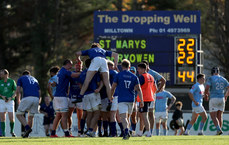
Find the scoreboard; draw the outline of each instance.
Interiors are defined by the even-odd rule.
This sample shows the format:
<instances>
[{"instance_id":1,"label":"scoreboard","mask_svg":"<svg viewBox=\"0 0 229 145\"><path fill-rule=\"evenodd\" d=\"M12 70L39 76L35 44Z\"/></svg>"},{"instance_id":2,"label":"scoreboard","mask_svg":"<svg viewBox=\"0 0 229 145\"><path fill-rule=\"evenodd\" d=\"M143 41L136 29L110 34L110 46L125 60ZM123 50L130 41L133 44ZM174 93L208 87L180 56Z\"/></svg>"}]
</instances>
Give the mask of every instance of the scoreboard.
<instances>
[{"instance_id":1,"label":"scoreboard","mask_svg":"<svg viewBox=\"0 0 229 145\"><path fill-rule=\"evenodd\" d=\"M118 11L96 11L94 14L94 41L100 43L101 47L107 50L111 50L119 53L119 63L124 59L128 59L131 63L132 66L135 66L143 60L147 60L150 64L150 68L158 72L166 78L167 82L167 86L173 86L175 85L180 86L191 85L196 82L196 75L201 72L202 66L201 57L202 57L200 44L201 39L200 30L200 11L124 11L126 12Z\"/></svg>"}]
</instances>

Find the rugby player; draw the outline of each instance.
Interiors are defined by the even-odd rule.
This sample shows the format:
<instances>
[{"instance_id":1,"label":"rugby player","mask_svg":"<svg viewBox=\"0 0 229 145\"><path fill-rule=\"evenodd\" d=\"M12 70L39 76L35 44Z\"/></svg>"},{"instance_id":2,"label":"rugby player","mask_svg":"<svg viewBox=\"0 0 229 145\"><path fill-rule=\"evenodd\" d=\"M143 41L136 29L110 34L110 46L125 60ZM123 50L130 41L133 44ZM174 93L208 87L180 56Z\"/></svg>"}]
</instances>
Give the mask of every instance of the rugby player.
<instances>
[{"instance_id":1,"label":"rugby player","mask_svg":"<svg viewBox=\"0 0 229 145\"><path fill-rule=\"evenodd\" d=\"M220 71L218 67L213 67L211 71L212 76L209 78L206 84L205 93L205 97L207 101L209 97L210 98L209 105L209 109L210 115L215 126L217 130L217 131L216 135L220 135L223 133L222 128L223 119L222 117L225 107L225 103L229 94L229 84L227 80L223 77L219 75ZM227 88L226 94L224 94L224 90ZM210 89L210 94L209 92Z\"/></svg>"},{"instance_id":2,"label":"rugby player","mask_svg":"<svg viewBox=\"0 0 229 145\"><path fill-rule=\"evenodd\" d=\"M56 134L56 130L59 124L59 123L61 119L62 129L64 130L65 136L66 137L72 137L74 136L70 135L67 124L68 112L68 98L67 93L68 95L69 82L72 76L74 78L79 77L80 73L80 72L75 73L70 71L70 68L71 70L73 64L71 60L67 59L66 59L63 64L62 68L60 70L57 75L56 90L53 101L54 107L54 109L56 113L55 119L54 119L52 132L50 137L58 137Z\"/></svg>"},{"instance_id":3,"label":"rugby player","mask_svg":"<svg viewBox=\"0 0 229 145\"><path fill-rule=\"evenodd\" d=\"M1 124L2 136L5 136L6 130L6 112L8 112L8 116L10 121L10 132L12 136L12 137L16 137L15 133L14 132L15 119L14 112L15 114L14 107L14 102L16 94L16 83L13 79L9 78L9 74L8 70L4 69L0 71L0 78L1 76L2 80L0 80L0 116Z\"/></svg>"},{"instance_id":4,"label":"rugby player","mask_svg":"<svg viewBox=\"0 0 229 145\"><path fill-rule=\"evenodd\" d=\"M118 61L118 54L114 52L110 51L107 51L101 48L101 46L97 43L93 43L91 47L91 49L76 52L76 56L78 60L79 58L79 56L84 56L88 55L89 56L91 60L91 64L87 72L86 78L83 85L81 89L80 96L78 97L78 101L81 102L84 94L88 87L90 82L95 74L99 71L102 74L103 82L106 87L106 91L109 98L110 98L111 92L110 92L111 87L109 81L109 72L107 63L106 56L113 57L114 57L115 69L117 69Z\"/></svg>"},{"instance_id":5,"label":"rugby player","mask_svg":"<svg viewBox=\"0 0 229 145\"><path fill-rule=\"evenodd\" d=\"M101 80L99 72L97 72L93 77L84 95L83 100L83 109L87 111L87 122L89 122L88 129L89 127L87 135L91 137L95 137L95 130L97 123L98 120L100 116L100 110L101 100L99 91L102 89L103 85L102 81ZM80 83L84 85L85 81L88 69L87 69L83 71L80 76ZM90 66L91 61L92 60L88 59L84 62L87 67Z\"/></svg>"},{"instance_id":6,"label":"rugby player","mask_svg":"<svg viewBox=\"0 0 229 145\"><path fill-rule=\"evenodd\" d=\"M147 68L146 64L144 63L139 63L138 66L137 70L140 76L139 75L139 80L140 82L143 95L144 104L144 108L139 108L140 116L140 118L144 123L146 131L145 135L147 136L145 137L151 137L152 135L150 129L150 125L149 121L148 116L149 107L152 101L154 101L154 96L156 92L157 88L155 84L154 77L148 73L146 72ZM140 126L140 131L138 132L138 136L142 136L143 132L143 126ZM139 97L137 97L137 101L140 102Z\"/></svg>"},{"instance_id":7,"label":"rugby player","mask_svg":"<svg viewBox=\"0 0 229 145\"><path fill-rule=\"evenodd\" d=\"M23 138L27 138L32 131L33 121L34 116L37 112L38 114L38 107L41 100L41 93L40 88L38 82L34 77L30 75L30 72L26 70L26 71L23 72L22 76L18 79L17 84L16 96L18 100L19 107L18 107L16 115L18 119L25 128L25 132L22 136ZM27 123L25 116L24 118L25 111L28 111L28 121ZM21 97L23 99L20 99L21 93L21 89L23 89L23 97Z\"/></svg>"},{"instance_id":8,"label":"rugby player","mask_svg":"<svg viewBox=\"0 0 229 145\"><path fill-rule=\"evenodd\" d=\"M70 78L70 84L69 101L69 106L68 117L68 121L69 133L72 134L72 115L75 109L76 109L77 116L78 120L78 135L81 131L80 125L80 121L81 119L83 114L83 110L81 109L83 109L82 102L76 103L77 104L71 103L76 99L80 92L80 84L79 77L75 78ZM81 72L82 70L82 63L76 63L75 66L75 71L72 72Z\"/></svg>"},{"instance_id":9,"label":"rugby player","mask_svg":"<svg viewBox=\"0 0 229 145\"><path fill-rule=\"evenodd\" d=\"M163 135L167 136L167 124L168 116L168 112L172 106L175 102L176 98L169 92L165 90L164 91L165 86L165 84L160 91L161 92L156 93L155 110L156 129L156 135L157 135L161 134L159 133L161 121L162 121L163 131ZM168 107L167 105L168 99L171 99L171 101L170 103Z\"/></svg>"},{"instance_id":10,"label":"rugby player","mask_svg":"<svg viewBox=\"0 0 229 145\"><path fill-rule=\"evenodd\" d=\"M60 68L57 66L55 66L51 68L49 72L50 72L50 75L51 77L48 82L48 92L52 100L54 97L54 95L56 91L56 85L57 79L57 75L56 75Z\"/></svg>"},{"instance_id":11,"label":"rugby player","mask_svg":"<svg viewBox=\"0 0 229 145\"><path fill-rule=\"evenodd\" d=\"M202 119L201 120L199 131L198 135L203 135L203 131L204 123L206 122L207 118L207 114L203 106L203 99L205 87L204 88L205 79L205 75L203 74L198 74L197 77L197 83L193 85L189 93L189 96L192 101L192 118L188 125L184 134L185 135L189 135L190 130L193 125L196 121L199 115L200 115Z\"/></svg>"},{"instance_id":12,"label":"rugby player","mask_svg":"<svg viewBox=\"0 0 229 145\"><path fill-rule=\"evenodd\" d=\"M135 75L129 71L130 66L130 62L128 60L124 59L122 62L121 67L122 67L122 71L117 74L112 85L111 92L112 94L110 95L114 96L113 95L117 86L118 100L118 108L122 124L125 130L124 131L123 139L125 140L129 139L130 135L129 134L129 123L130 115L132 114L133 106L133 105L135 101L135 90L137 90L139 97L140 107L142 107L144 106L143 102L143 98L141 88L139 82L139 80L136 75ZM113 97L110 98L111 103L113 99Z\"/></svg>"},{"instance_id":13,"label":"rugby player","mask_svg":"<svg viewBox=\"0 0 229 145\"><path fill-rule=\"evenodd\" d=\"M149 64L147 60L143 60L142 62L146 64L147 68L146 72L150 74L154 77L154 81L155 80L157 84L159 84L158 88L156 92L158 93L166 83L166 81L164 77L157 72L151 69L150 70ZM153 132L155 118L154 115L154 109L155 103L156 102L152 101L149 107L149 111L148 116L149 114L150 127L151 135Z\"/></svg>"},{"instance_id":14,"label":"rugby player","mask_svg":"<svg viewBox=\"0 0 229 145\"><path fill-rule=\"evenodd\" d=\"M130 132L132 136L136 136L136 132L135 129L136 131L137 117L137 104L135 99L132 115L131 113L131 131ZM133 66L130 67L130 72L131 72L136 75L137 72L135 67ZM137 92L136 95L135 97L137 97Z\"/></svg>"}]
</instances>

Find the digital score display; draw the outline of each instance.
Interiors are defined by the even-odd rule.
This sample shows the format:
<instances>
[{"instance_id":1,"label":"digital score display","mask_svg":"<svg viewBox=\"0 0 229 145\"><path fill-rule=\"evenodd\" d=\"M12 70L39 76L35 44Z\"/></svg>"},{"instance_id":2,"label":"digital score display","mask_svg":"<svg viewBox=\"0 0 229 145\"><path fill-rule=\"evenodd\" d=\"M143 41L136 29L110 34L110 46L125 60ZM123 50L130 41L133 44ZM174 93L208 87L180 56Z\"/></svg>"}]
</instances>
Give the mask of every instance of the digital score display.
<instances>
[{"instance_id":1,"label":"digital score display","mask_svg":"<svg viewBox=\"0 0 229 145\"><path fill-rule=\"evenodd\" d=\"M198 39L190 37L186 38L179 37L181 38L175 37L175 43L176 61L175 65L176 67L175 71L176 77L175 76L176 84L191 84L195 83L196 73L196 54L197 50L196 43L197 45L197 40Z\"/></svg>"},{"instance_id":2,"label":"digital score display","mask_svg":"<svg viewBox=\"0 0 229 145\"><path fill-rule=\"evenodd\" d=\"M200 43L201 45L200 15L200 11L124 11L95 11L94 16L94 41L99 43L103 49L110 50L119 53L119 63L124 59L128 59L132 66L136 66L144 60L148 60L150 68L161 74L166 80L166 86L189 86L196 83L196 75L201 72L202 68L201 57L202 57Z\"/></svg>"}]
</instances>

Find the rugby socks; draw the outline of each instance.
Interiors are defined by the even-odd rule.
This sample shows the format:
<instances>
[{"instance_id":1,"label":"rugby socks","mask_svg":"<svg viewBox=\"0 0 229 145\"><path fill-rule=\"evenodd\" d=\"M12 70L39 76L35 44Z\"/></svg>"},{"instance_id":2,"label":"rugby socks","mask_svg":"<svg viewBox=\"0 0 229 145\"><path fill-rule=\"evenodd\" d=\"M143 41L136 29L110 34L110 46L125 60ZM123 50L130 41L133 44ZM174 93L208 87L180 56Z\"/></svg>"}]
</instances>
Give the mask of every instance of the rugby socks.
<instances>
[{"instance_id":1,"label":"rugby socks","mask_svg":"<svg viewBox=\"0 0 229 145\"><path fill-rule=\"evenodd\" d=\"M101 135L102 133L102 120L98 120L98 131Z\"/></svg>"},{"instance_id":2,"label":"rugby socks","mask_svg":"<svg viewBox=\"0 0 229 145\"><path fill-rule=\"evenodd\" d=\"M10 122L10 133L14 133L14 129L15 123L14 122Z\"/></svg>"},{"instance_id":3,"label":"rugby socks","mask_svg":"<svg viewBox=\"0 0 229 145\"><path fill-rule=\"evenodd\" d=\"M163 129L163 132L166 137L167 134L167 129Z\"/></svg>"},{"instance_id":4,"label":"rugby socks","mask_svg":"<svg viewBox=\"0 0 229 145\"><path fill-rule=\"evenodd\" d=\"M6 123L5 122L1 122L1 123L2 136L6 136L5 135L6 129L5 131Z\"/></svg>"},{"instance_id":5,"label":"rugby socks","mask_svg":"<svg viewBox=\"0 0 229 145\"><path fill-rule=\"evenodd\" d=\"M103 121L104 134L104 136L108 136L108 121Z\"/></svg>"},{"instance_id":6,"label":"rugby socks","mask_svg":"<svg viewBox=\"0 0 229 145\"><path fill-rule=\"evenodd\" d=\"M114 136L112 137L116 136L117 132L116 126L116 122L110 122L110 123L111 136Z\"/></svg>"},{"instance_id":7,"label":"rugby socks","mask_svg":"<svg viewBox=\"0 0 229 145\"><path fill-rule=\"evenodd\" d=\"M81 133L82 134L84 134L85 122L85 120L83 119L80 120Z\"/></svg>"},{"instance_id":8,"label":"rugby socks","mask_svg":"<svg viewBox=\"0 0 229 145\"><path fill-rule=\"evenodd\" d=\"M156 134L158 137L159 133L159 129L156 129Z\"/></svg>"},{"instance_id":9,"label":"rugby socks","mask_svg":"<svg viewBox=\"0 0 229 145\"><path fill-rule=\"evenodd\" d=\"M27 130L31 129L29 125L26 125L25 128L25 130Z\"/></svg>"},{"instance_id":10,"label":"rugby socks","mask_svg":"<svg viewBox=\"0 0 229 145\"><path fill-rule=\"evenodd\" d=\"M56 130L52 130L51 133L51 135L54 135L52 136L56 135Z\"/></svg>"},{"instance_id":11,"label":"rugby socks","mask_svg":"<svg viewBox=\"0 0 229 145\"><path fill-rule=\"evenodd\" d=\"M122 123L118 123L119 126L121 131L121 134L124 134L124 129Z\"/></svg>"},{"instance_id":12,"label":"rugby socks","mask_svg":"<svg viewBox=\"0 0 229 145\"><path fill-rule=\"evenodd\" d=\"M185 133L188 134L189 134L190 129L192 128L192 125L189 123L186 129Z\"/></svg>"},{"instance_id":13,"label":"rugby socks","mask_svg":"<svg viewBox=\"0 0 229 145\"><path fill-rule=\"evenodd\" d=\"M65 136L70 136L69 130L68 129L64 129L64 132Z\"/></svg>"},{"instance_id":14,"label":"rugby socks","mask_svg":"<svg viewBox=\"0 0 229 145\"><path fill-rule=\"evenodd\" d=\"M200 126L199 130L202 132L203 132L204 122L200 122Z\"/></svg>"},{"instance_id":15,"label":"rugby socks","mask_svg":"<svg viewBox=\"0 0 229 145\"><path fill-rule=\"evenodd\" d=\"M217 131L221 131L221 129L219 125L216 126Z\"/></svg>"},{"instance_id":16,"label":"rugby socks","mask_svg":"<svg viewBox=\"0 0 229 145\"><path fill-rule=\"evenodd\" d=\"M150 129L151 134L153 135L153 129Z\"/></svg>"},{"instance_id":17,"label":"rugby socks","mask_svg":"<svg viewBox=\"0 0 229 145\"><path fill-rule=\"evenodd\" d=\"M129 129L127 127L124 132L124 135L129 135Z\"/></svg>"},{"instance_id":18,"label":"rugby socks","mask_svg":"<svg viewBox=\"0 0 229 145\"><path fill-rule=\"evenodd\" d=\"M136 124L135 124L131 122L131 127L132 131L135 131L136 129Z\"/></svg>"}]
</instances>

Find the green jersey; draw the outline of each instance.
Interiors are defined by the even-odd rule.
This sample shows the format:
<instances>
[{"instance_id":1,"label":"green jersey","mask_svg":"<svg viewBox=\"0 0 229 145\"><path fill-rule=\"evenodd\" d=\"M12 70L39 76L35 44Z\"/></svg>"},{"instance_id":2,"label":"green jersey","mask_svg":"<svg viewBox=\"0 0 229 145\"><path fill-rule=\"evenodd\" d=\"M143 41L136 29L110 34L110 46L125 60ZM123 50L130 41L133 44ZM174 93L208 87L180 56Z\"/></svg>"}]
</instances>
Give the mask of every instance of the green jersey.
<instances>
[{"instance_id":1,"label":"green jersey","mask_svg":"<svg viewBox=\"0 0 229 145\"><path fill-rule=\"evenodd\" d=\"M8 77L7 82L4 82L4 80L0 80L0 95L2 96L6 96L7 99L11 97L12 97L12 96L16 90L16 83L13 79L9 78ZM3 99L1 96L0 99ZM11 99L14 100L14 98Z\"/></svg>"}]
</instances>

